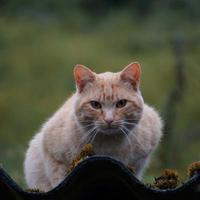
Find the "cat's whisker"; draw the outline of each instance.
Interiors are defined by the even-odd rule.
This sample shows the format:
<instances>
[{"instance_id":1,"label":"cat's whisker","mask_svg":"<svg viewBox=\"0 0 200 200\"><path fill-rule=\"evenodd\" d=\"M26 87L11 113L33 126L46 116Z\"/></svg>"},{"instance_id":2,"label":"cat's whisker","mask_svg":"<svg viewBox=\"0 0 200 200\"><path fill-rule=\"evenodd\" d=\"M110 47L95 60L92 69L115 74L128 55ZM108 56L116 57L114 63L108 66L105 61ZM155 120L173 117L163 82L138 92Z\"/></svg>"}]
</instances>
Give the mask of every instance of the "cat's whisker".
<instances>
[{"instance_id":1,"label":"cat's whisker","mask_svg":"<svg viewBox=\"0 0 200 200\"><path fill-rule=\"evenodd\" d=\"M88 140L84 140L87 142L85 143L89 143L91 139L91 137L92 137L94 132L96 131L96 126L94 129L87 134L86 139Z\"/></svg>"},{"instance_id":2,"label":"cat's whisker","mask_svg":"<svg viewBox=\"0 0 200 200\"><path fill-rule=\"evenodd\" d=\"M97 128L95 127L91 129L87 132L85 134L84 132L86 139L89 135L90 137L90 134Z\"/></svg>"},{"instance_id":3,"label":"cat's whisker","mask_svg":"<svg viewBox=\"0 0 200 200\"><path fill-rule=\"evenodd\" d=\"M131 142L129 137L125 130L124 131L123 127L120 127L120 129L125 136L127 140L130 147L131 147Z\"/></svg>"},{"instance_id":4,"label":"cat's whisker","mask_svg":"<svg viewBox=\"0 0 200 200\"><path fill-rule=\"evenodd\" d=\"M90 141L91 135L97 128L95 126L93 129L88 131L89 132L83 133L85 134L83 138L82 137L83 141L83 143L82 141L81 146L84 144L86 144Z\"/></svg>"},{"instance_id":5,"label":"cat's whisker","mask_svg":"<svg viewBox=\"0 0 200 200\"><path fill-rule=\"evenodd\" d=\"M141 149L144 153L146 151L142 150L145 148L143 144L141 144L143 143L139 141L133 130L132 131L125 127L124 127L128 132L129 130L129 134L130 133L133 138L134 136L134 138L138 144L138 145L142 147Z\"/></svg>"},{"instance_id":6,"label":"cat's whisker","mask_svg":"<svg viewBox=\"0 0 200 200\"><path fill-rule=\"evenodd\" d=\"M75 127L74 130L78 130L81 131L88 128L93 127L95 125L92 123L84 126L83 125Z\"/></svg>"},{"instance_id":7,"label":"cat's whisker","mask_svg":"<svg viewBox=\"0 0 200 200\"><path fill-rule=\"evenodd\" d=\"M94 121L92 120L78 120L79 123L92 123Z\"/></svg>"},{"instance_id":8,"label":"cat's whisker","mask_svg":"<svg viewBox=\"0 0 200 200\"><path fill-rule=\"evenodd\" d=\"M84 123L88 124L93 123L94 120L82 120L78 119L77 123L80 124L84 124ZM68 122L72 122L69 120L67 121L66 122L70 121Z\"/></svg>"},{"instance_id":9,"label":"cat's whisker","mask_svg":"<svg viewBox=\"0 0 200 200\"><path fill-rule=\"evenodd\" d=\"M104 125L104 123L100 121L96 121L95 124L97 125L101 125L99 126Z\"/></svg>"},{"instance_id":10,"label":"cat's whisker","mask_svg":"<svg viewBox=\"0 0 200 200\"><path fill-rule=\"evenodd\" d=\"M82 126L80 128L81 130L94 127L94 124L88 124L90 125Z\"/></svg>"},{"instance_id":11,"label":"cat's whisker","mask_svg":"<svg viewBox=\"0 0 200 200\"><path fill-rule=\"evenodd\" d=\"M119 120L116 122L121 123L125 123L123 122L132 123L138 123L139 120L138 119L134 119L133 121L133 119L129 120L130 119L126 119L124 120Z\"/></svg>"},{"instance_id":12,"label":"cat's whisker","mask_svg":"<svg viewBox=\"0 0 200 200\"><path fill-rule=\"evenodd\" d=\"M95 131L94 129L92 133L90 133L90 136L89 134L87 138L86 139L88 140L85 140L84 144L91 143L92 144L95 138L97 133L98 133L96 128Z\"/></svg>"},{"instance_id":13,"label":"cat's whisker","mask_svg":"<svg viewBox=\"0 0 200 200\"><path fill-rule=\"evenodd\" d=\"M99 132L98 133L98 129L96 129L92 135L92 137L90 141L91 145L92 144L96 137Z\"/></svg>"},{"instance_id":14,"label":"cat's whisker","mask_svg":"<svg viewBox=\"0 0 200 200\"><path fill-rule=\"evenodd\" d=\"M135 125L133 126L137 125L137 123L129 122L125 122L125 121L121 124Z\"/></svg>"}]
</instances>

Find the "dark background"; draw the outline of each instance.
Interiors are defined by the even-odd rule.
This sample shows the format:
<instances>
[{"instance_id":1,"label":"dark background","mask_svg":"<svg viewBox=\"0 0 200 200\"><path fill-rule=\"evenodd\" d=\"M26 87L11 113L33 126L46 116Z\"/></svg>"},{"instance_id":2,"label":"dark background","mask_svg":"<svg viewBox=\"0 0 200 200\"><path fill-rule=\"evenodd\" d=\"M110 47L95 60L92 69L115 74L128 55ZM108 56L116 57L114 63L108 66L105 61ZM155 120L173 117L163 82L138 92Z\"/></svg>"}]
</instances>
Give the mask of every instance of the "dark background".
<instances>
[{"instance_id":1,"label":"dark background","mask_svg":"<svg viewBox=\"0 0 200 200\"><path fill-rule=\"evenodd\" d=\"M186 168L189 163L200 160L200 110L199 106L200 94L200 1L196 0L95 0L62 0L58 1L48 0L39 1L11 0L0 0L0 163L7 171L20 185L25 186L23 175L23 162L28 143L44 121L53 114L56 110L75 89L72 74L73 66L78 63L82 63L97 72L111 71L115 72L120 70L132 61L140 61L142 68L141 88L145 101L157 109L166 123L165 136L144 177L144 182L152 182L154 176L159 175L163 168L178 168L183 178L186 174Z\"/></svg>"}]
</instances>

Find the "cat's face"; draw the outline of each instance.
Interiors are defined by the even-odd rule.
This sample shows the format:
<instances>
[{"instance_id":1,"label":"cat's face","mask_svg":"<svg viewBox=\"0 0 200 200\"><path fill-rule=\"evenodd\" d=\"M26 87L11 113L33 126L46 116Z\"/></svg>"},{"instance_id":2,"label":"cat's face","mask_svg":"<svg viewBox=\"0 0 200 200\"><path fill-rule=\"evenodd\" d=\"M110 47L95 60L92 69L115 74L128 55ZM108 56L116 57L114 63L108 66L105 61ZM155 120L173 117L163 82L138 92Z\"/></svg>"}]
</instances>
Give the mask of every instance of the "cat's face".
<instances>
[{"instance_id":1,"label":"cat's face","mask_svg":"<svg viewBox=\"0 0 200 200\"><path fill-rule=\"evenodd\" d=\"M101 134L122 134L126 135L136 126L141 117L142 112L143 108L143 100L139 90L140 66L138 63L132 63L123 70L121 72L115 73L108 72L100 74L96 74L87 68L81 65L77 65L74 69L74 74L76 82L77 90L77 94L76 111L75 113L78 121L81 127L85 130L86 134L92 134L90 135Z\"/></svg>"}]
</instances>

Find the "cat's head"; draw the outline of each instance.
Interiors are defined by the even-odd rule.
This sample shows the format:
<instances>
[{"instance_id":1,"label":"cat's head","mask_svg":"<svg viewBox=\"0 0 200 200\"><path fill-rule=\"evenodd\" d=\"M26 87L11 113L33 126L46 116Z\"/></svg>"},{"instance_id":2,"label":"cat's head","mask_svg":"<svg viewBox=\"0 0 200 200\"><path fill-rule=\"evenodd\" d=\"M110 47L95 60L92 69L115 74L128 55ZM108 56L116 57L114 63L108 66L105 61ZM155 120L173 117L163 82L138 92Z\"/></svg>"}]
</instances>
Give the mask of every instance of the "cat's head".
<instances>
[{"instance_id":1,"label":"cat's head","mask_svg":"<svg viewBox=\"0 0 200 200\"><path fill-rule=\"evenodd\" d=\"M141 71L139 63L135 62L130 64L126 67L120 72L114 73L108 72L97 74L86 67L79 64L75 66L74 70L74 74L77 90L77 99L75 109L75 114L78 122L83 130L88 134L118 134L128 134L137 124L141 117L144 103L139 88L140 77Z\"/></svg>"}]
</instances>

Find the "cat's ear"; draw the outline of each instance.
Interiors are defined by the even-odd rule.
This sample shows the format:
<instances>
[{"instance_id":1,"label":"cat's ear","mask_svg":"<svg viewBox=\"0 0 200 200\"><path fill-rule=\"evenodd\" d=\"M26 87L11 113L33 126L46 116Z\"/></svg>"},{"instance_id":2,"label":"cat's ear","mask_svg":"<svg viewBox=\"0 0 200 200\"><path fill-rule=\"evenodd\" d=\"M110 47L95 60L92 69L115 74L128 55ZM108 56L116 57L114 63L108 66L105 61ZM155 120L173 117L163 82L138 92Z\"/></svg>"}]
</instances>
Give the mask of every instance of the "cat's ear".
<instances>
[{"instance_id":1,"label":"cat's ear","mask_svg":"<svg viewBox=\"0 0 200 200\"><path fill-rule=\"evenodd\" d=\"M74 68L74 76L77 88L79 92L82 92L86 85L89 83L93 82L95 79L95 74L88 68L83 65L79 64L77 64Z\"/></svg>"},{"instance_id":2,"label":"cat's ear","mask_svg":"<svg viewBox=\"0 0 200 200\"><path fill-rule=\"evenodd\" d=\"M137 91L139 89L139 85L141 72L141 68L139 63L138 62L135 62L131 63L123 69L120 75L121 80L125 82L130 84L134 89L135 90Z\"/></svg>"}]
</instances>

